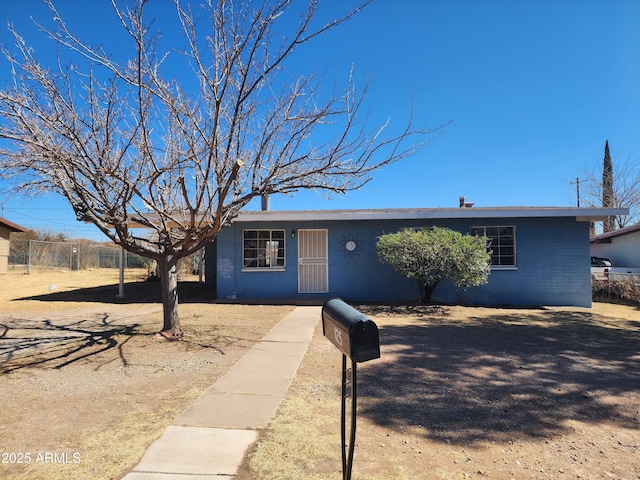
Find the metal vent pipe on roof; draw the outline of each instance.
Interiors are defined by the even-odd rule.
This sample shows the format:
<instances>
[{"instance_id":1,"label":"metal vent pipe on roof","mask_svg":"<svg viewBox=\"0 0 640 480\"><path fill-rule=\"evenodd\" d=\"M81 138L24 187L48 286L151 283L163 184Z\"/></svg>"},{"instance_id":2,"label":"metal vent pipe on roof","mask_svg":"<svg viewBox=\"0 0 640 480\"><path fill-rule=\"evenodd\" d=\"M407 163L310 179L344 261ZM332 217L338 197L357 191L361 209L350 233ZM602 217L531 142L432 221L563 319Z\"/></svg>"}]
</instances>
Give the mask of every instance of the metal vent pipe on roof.
<instances>
[{"instance_id":1,"label":"metal vent pipe on roof","mask_svg":"<svg viewBox=\"0 0 640 480\"><path fill-rule=\"evenodd\" d=\"M264 211L269 211L270 209L270 196L266 194L261 196L261 210Z\"/></svg>"}]
</instances>

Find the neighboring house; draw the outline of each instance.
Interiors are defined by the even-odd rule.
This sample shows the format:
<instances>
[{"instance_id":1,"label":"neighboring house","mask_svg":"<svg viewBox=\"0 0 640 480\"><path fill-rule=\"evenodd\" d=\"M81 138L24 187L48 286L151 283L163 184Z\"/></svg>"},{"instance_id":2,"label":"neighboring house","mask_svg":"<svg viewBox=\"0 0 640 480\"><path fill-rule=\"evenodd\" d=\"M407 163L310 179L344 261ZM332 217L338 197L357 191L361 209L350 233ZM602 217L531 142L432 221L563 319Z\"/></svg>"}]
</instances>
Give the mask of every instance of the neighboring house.
<instances>
[{"instance_id":1,"label":"neighboring house","mask_svg":"<svg viewBox=\"0 0 640 480\"><path fill-rule=\"evenodd\" d=\"M558 305L591 306L591 291L589 253L589 222L603 220L606 215L619 214L625 209L530 207L474 208L464 205L460 208L318 211L245 211L218 234L215 242L207 247L206 282L215 287L218 299L307 301L340 297L348 301L415 302L421 298L416 281L400 277L391 266L378 262L375 245L379 236L406 228L446 227L465 233L487 234L492 240L493 260L488 284L460 291L447 281L438 286L431 299L436 302L489 305L516 305L525 306Z\"/></svg>"},{"instance_id":2,"label":"neighboring house","mask_svg":"<svg viewBox=\"0 0 640 480\"><path fill-rule=\"evenodd\" d=\"M613 267L617 267L640 268L640 223L632 226L609 232L595 236L590 239L591 247L591 256L605 257L610 259Z\"/></svg>"},{"instance_id":3,"label":"neighboring house","mask_svg":"<svg viewBox=\"0 0 640 480\"><path fill-rule=\"evenodd\" d=\"M0 218L0 273L7 273L8 269L8 258L10 250L9 234L13 232L26 232L26 229L1 217Z\"/></svg>"}]
</instances>

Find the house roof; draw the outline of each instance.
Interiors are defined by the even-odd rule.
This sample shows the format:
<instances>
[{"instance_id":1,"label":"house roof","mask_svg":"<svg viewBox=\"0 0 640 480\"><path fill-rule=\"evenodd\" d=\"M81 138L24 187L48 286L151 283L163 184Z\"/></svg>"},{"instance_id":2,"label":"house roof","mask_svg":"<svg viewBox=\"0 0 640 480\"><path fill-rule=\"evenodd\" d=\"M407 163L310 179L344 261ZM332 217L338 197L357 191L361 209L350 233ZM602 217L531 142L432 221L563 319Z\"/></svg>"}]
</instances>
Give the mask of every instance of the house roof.
<instances>
[{"instance_id":1,"label":"house roof","mask_svg":"<svg viewBox=\"0 0 640 480\"><path fill-rule=\"evenodd\" d=\"M6 228L12 232L25 232L28 230L27 229L21 226L11 222L1 217L0 218L0 226Z\"/></svg>"},{"instance_id":2,"label":"house roof","mask_svg":"<svg viewBox=\"0 0 640 480\"><path fill-rule=\"evenodd\" d=\"M377 220L457 219L464 218L549 218L572 217L579 221L602 221L610 216L623 215L628 215L628 208L588 208L566 207L456 207L452 208L408 208L386 209L320 210L243 210L231 222L306 221L342 221ZM147 226L132 218L128 223L131 228L145 228ZM146 218L153 222L157 215L145 214ZM178 212L177 216L183 215L186 219L186 214ZM169 225L174 225L172 220Z\"/></svg>"},{"instance_id":3,"label":"house roof","mask_svg":"<svg viewBox=\"0 0 640 480\"><path fill-rule=\"evenodd\" d=\"M636 232L640 231L640 223L634 225L613 231L605 233L591 237L590 242L593 243L610 243L612 238L622 236Z\"/></svg>"},{"instance_id":4,"label":"house roof","mask_svg":"<svg viewBox=\"0 0 640 480\"><path fill-rule=\"evenodd\" d=\"M492 218L517 218L574 217L578 221L603 221L609 216L629 214L627 208L591 208L557 207L472 207L470 208L419 208L385 209L337 210L278 210L256 211L241 211L234 221L267 221L360 220L386 220L397 219L401 220L422 219Z\"/></svg>"}]
</instances>

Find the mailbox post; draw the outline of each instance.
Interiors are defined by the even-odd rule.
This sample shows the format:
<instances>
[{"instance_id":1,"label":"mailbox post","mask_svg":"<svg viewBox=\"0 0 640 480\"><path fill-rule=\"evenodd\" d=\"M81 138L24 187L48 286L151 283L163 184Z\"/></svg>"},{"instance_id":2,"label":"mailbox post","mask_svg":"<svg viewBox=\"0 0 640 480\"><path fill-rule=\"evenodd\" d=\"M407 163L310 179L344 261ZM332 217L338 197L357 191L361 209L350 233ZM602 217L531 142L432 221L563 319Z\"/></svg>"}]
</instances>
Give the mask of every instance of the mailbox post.
<instances>
[{"instance_id":1,"label":"mailbox post","mask_svg":"<svg viewBox=\"0 0 640 480\"><path fill-rule=\"evenodd\" d=\"M352 468L356 429L357 393L357 363L372 360L380 357L379 337L377 325L360 312L339 299L332 299L325 303L322 309L322 316L323 334L342 352L341 431L343 480L350 480ZM347 356L351 361L351 423L348 455L346 441L346 412L347 382Z\"/></svg>"}]
</instances>

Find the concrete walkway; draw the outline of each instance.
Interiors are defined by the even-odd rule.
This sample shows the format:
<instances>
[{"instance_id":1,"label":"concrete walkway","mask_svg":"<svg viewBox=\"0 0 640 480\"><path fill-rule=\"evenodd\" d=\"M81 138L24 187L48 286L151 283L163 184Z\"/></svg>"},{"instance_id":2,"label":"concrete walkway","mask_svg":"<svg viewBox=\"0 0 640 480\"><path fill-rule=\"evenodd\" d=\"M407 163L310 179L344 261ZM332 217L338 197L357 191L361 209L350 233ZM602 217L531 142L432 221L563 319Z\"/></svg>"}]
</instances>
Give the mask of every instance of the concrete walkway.
<instances>
[{"instance_id":1,"label":"concrete walkway","mask_svg":"<svg viewBox=\"0 0 640 480\"><path fill-rule=\"evenodd\" d=\"M315 327L320 319L321 307L299 306L269 332L213 385L208 389L170 425L159 439L150 446L137 466L123 480L201 480L210 479L221 480L234 478L247 450L258 439L258 431L264 428L275 415L281 401L284 397L312 338Z\"/></svg>"}]
</instances>

